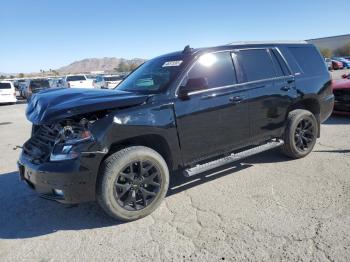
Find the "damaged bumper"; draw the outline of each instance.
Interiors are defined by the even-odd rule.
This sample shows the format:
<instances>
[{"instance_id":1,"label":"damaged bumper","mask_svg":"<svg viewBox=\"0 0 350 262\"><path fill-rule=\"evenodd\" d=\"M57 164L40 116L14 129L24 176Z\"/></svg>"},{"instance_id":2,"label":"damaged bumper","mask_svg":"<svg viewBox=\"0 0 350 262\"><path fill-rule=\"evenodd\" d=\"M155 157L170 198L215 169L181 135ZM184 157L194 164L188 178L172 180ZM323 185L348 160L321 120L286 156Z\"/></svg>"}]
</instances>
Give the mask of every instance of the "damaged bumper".
<instances>
[{"instance_id":1,"label":"damaged bumper","mask_svg":"<svg viewBox=\"0 0 350 262\"><path fill-rule=\"evenodd\" d=\"M33 163L22 153L18 162L18 164L20 179L25 181L29 187L33 189L39 193L41 197L67 204L72 204L96 200L95 199L96 182L99 166L99 165L104 155L103 153L83 153L78 159L54 162L48 162L37 164Z\"/></svg>"}]
</instances>

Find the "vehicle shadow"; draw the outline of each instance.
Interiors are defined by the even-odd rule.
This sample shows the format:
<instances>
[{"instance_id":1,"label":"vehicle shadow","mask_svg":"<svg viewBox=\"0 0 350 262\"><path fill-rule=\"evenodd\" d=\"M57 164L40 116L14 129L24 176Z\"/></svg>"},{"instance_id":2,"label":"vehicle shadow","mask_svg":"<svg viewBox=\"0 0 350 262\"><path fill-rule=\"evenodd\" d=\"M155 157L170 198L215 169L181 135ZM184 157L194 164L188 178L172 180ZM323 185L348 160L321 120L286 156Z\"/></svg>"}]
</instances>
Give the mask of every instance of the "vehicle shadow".
<instances>
[{"instance_id":1,"label":"vehicle shadow","mask_svg":"<svg viewBox=\"0 0 350 262\"><path fill-rule=\"evenodd\" d=\"M340 115L336 115L334 114L323 123L321 124L326 125L333 125L346 124L350 124L350 116Z\"/></svg>"},{"instance_id":2,"label":"vehicle shadow","mask_svg":"<svg viewBox=\"0 0 350 262\"><path fill-rule=\"evenodd\" d=\"M0 239L8 239L29 238L53 233L58 231L71 230L81 230L114 226L118 225L123 223L114 220L105 214L101 208L94 202L77 205L65 205L42 199L31 189L18 179L18 172L9 172L11 173L0 174ZM184 177L182 173L178 172L172 174L168 193L167 197L207 182L229 175L234 175L235 173L253 166L256 163L263 163L281 161L287 161L288 159L280 156L275 150L269 152L245 159L243 163L235 163L211 170L189 178Z\"/></svg>"},{"instance_id":3,"label":"vehicle shadow","mask_svg":"<svg viewBox=\"0 0 350 262\"><path fill-rule=\"evenodd\" d=\"M316 150L312 152L323 153L332 153L345 154L349 154L350 152L350 150L346 149L339 149L334 150Z\"/></svg>"}]
</instances>

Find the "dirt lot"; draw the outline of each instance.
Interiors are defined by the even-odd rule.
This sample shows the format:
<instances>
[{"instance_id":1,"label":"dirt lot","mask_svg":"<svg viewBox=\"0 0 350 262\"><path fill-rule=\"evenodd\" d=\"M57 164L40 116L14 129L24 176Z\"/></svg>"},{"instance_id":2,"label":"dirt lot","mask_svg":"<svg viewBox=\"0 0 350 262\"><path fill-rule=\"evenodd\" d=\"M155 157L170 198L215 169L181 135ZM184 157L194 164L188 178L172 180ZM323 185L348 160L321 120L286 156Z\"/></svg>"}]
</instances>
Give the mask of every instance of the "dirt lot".
<instances>
[{"instance_id":1,"label":"dirt lot","mask_svg":"<svg viewBox=\"0 0 350 262\"><path fill-rule=\"evenodd\" d=\"M238 165L224 168L186 180L180 174L173 174L170 192L166 200L154 214L138 221L130 223L119 223L108 218L95 203L82 204L78 206L66 206L41 199L23 183L19 182L16 167L16 161L20 151L12 149L17 145L21 145L29 137L30 127L24 116L25 104L10 106L0 106L0 254L1 261L219 261L278 261L282 260L303 261L350 261L350 117L332 117L322 125L321 137L318 141L313 153L304 159L292 161L280 155L277 150L251 157Z\"/></svg>"}]
</instances>

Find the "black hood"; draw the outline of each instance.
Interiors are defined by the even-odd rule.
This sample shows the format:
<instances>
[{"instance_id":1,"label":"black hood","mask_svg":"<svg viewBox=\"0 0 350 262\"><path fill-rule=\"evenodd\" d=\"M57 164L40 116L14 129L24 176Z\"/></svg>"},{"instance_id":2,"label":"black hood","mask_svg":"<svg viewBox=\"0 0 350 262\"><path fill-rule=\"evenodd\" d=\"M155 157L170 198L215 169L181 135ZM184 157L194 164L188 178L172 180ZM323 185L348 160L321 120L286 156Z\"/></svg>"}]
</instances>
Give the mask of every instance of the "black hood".
<instances>
[{"instance_id":1,"label":"black hood","mask_svg":"<svg viewBox=\"0 0 350 262\"><path fill-rule=\"evenodd\" d=\"M54 89L47 89L37 94L33 95L27 106L26 115L28 120L37 125L44 124L50 124L62 119L76 115L97 111L141 104L146 101L148 96L146 95L137 94L123 91L94 89L72 88L56 88Z\"/></svg>"}]
</instances>

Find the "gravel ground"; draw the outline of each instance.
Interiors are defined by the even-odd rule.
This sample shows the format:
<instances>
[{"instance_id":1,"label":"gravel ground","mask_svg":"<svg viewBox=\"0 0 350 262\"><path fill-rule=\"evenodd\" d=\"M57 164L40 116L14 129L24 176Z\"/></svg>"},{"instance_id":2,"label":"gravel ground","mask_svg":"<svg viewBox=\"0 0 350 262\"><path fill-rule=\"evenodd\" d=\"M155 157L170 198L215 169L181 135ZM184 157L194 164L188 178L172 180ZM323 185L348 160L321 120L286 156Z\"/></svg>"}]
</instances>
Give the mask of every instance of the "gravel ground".
<instances>
[{"instance_id":1,"label":"gravel ground","mask_svg":"<svg viewBox=\"0 0 350 262\"><path fill-rule=\"evenodd\" d=\"M13 149L16 145L21 145L29 137L30 125L24 116L25 104L11 106L0 106L0 255L1 261L224 261L350 261L350 117L332 116L322 127L321 136L313 152L306 158L292 161L282 156L277 150L261 154L247 159L238 165L224 168L189 179L185 179L179 174L173 174L169 195L159 209L150 216L132 223L121 223L111 220L94 202L75 206L67 206L41 199L23 183L19 182L16 167L16 161L20 152Z\"/></svg>"}]
</instances>

